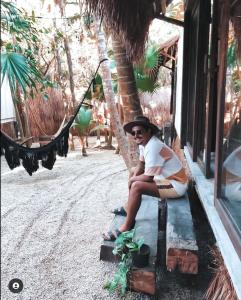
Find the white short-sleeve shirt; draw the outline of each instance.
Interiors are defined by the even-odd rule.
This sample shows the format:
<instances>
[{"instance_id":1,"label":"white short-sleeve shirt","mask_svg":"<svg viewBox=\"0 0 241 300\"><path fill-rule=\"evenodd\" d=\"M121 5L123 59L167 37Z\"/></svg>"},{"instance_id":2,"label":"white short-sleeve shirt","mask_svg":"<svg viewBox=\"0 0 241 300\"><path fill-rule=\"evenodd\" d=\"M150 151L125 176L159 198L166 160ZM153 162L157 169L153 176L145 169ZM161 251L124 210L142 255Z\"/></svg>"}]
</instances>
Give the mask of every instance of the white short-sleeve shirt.
<instances>
[{"instance_id":1,"label":"white short-sleeve shirt","mask_svg":"<svg viewBox=\"0 0 241 300\"><path fill-rule=\"evenodd\" d=\"M152 136L151 138L145 146L139 145L140 156L139 157L140 161L145 162L145 169L144 174L150 176L154 176L154 180L157 184L159 180L168 179L171 183L176 191L180 196L186 192L187 186L187 178L181 162L173 150L167 146L156 137ZM161 154L164 149L168 154L168 158Z\"/></svg>"}]
</instances>

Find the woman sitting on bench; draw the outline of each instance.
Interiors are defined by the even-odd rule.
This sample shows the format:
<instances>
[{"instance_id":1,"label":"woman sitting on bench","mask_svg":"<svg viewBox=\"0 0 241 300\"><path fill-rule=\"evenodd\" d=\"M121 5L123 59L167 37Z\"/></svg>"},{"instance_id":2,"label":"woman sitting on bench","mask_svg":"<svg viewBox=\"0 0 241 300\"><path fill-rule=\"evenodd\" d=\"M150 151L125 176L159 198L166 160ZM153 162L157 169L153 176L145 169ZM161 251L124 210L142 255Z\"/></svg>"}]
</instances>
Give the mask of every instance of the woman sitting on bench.
<instances>
[{"instance_id":1,"label":"woman sitting on bench","mask_svg":"<svg viewBox=\"0 0 241 300\"><path fill-rule=\"evenodd\" d=\"M130 230L134 228L136 215L141 204L141 198L142 194L158 197L161 199L170 198L177 198L183 196L187 190L188 180L184 169L181 162L173 150L160 141L155 135L159 130L147 117L141 116L137 116L135 120L124 125L124 130L128 133L132 135L139 147L140 155L138 165L133 169L129 179L129 192L128 201L126 205L113 211L113 213L126 216L125 222L121 225L119 229L107 232L103 234L104 240L108 240L113 241L123 232Z\"/></svg>"}]
</instances>

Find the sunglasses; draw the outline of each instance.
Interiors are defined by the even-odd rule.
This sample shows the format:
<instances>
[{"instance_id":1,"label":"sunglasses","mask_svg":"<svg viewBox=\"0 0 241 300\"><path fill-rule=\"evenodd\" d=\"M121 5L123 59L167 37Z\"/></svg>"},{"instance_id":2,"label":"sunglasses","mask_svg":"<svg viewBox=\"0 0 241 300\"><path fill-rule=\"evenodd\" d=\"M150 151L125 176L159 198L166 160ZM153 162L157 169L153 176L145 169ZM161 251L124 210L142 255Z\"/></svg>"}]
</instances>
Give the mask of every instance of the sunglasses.
<instances>
[{"instance_id":1,"label":"sunglasses","mask_svg":"<svg viewBox=\"0 0 241 300\"><path fill-rule=\"evenodd\" d=\"M138 130L134 131L135 130L131 131L131 134L133 137L138 136L142 136L144 132L144 130Z\"/></svg>"}]
</instances>

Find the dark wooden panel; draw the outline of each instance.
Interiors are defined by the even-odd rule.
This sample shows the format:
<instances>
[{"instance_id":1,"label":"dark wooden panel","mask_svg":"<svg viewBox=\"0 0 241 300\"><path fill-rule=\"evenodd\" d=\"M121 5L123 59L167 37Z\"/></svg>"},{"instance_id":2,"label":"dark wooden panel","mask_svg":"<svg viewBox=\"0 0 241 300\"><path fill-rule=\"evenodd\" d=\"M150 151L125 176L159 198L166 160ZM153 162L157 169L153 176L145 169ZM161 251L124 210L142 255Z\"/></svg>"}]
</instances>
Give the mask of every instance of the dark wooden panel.
<instances>
[{"instance_id":1,"label":"dark wooden panel","mask_svg":"<svg viewBox=\"0 0 241 300\"><path fill-rule=\"evenodd\" d=\"M205 163L204 172L207 178L213 177L214 175L211 169L211 153L215 151L216 124L217 110L217 74L218 68L217 64L218 56L218 1L214 0L213 4L212 27L211 39L210 52L210 63L208 76L207 97L207 115L205 127L206 128L205 139L205 155L204 159Z\"/></svg>"},{"instance_id":2,"label":"dark wooden panel","mask_svg":"<svg viewBox=\"0 0 241 300\"><path fill-rule=\"evenodd\" d=\"M224 115L224 111L226 79L226 66L227 64L226 57L228 42L229 15L229 0L225 0L219 3L220 17L219 31L218 33L220 41L218 49L219 67L218 73L218 77L217 90L218 90L217 101L218 105L217 110L217 121L216 138L215 161L216 161L215 166L215 198L219 198L220 196L221 183L222 165L223 158L222 154L223 134Z\"/></svg>"}]
</instances>

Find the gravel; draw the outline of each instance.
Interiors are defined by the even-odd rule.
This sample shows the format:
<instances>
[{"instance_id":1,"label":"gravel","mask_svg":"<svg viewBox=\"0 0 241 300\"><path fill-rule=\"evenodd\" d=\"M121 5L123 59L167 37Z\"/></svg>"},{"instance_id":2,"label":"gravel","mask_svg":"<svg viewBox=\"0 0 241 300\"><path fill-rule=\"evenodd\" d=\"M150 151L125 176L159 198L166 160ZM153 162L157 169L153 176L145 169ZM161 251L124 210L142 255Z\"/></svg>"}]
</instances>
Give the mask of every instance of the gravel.
<instances>
[{"instance_id":1,"label":"gravel","mask_svg":"<svg viewBox=\"0 0 241 300\"><path fill-rule=\"evenodd\" d=\"M128 192L127 185L127 171L122 158L112 151L93 149L88 149L88 157L81 157L79 149L69 153L67 158L58 158L52 171L41 168L30 177L22 166L11 171L8 167L4 158L2 158L2 258L2 300L9 300L14 299L35 300L65 299L69 300L112 299L123 299L120 295L115 293L111 295L103 288L103 284L113 275L117 265L99 260L100 245L102 240L101 233L107 229L112 219L111 209L121 204L126 200ZM8 290L8 282L14 278L18 278L22 280L24 286L22 291L16 295ZM148 296L132 292L128 292L124 299L150 299Z\"/></svg>"},{"instance_id":2,"label":"gravel","mask_svg":"<svg viewBox=\"0 0 241 300\"><path fill-rule=\"evenodd\" d=\"M2 226L1 231L2 237L1 241L2 259L1 300L8 300L96 300L120 299L135 300L148 300L152 298L140 293L128 292L124 298L116 293L110 295L103 287L106 281L112 278L116 270L116 264L100 261L99 257L102 238L101 233L107 230L113 217L110 210L122 204L127 198L128 193L127 182L128 173L122 158L109 150L87 149L88 157L82 157L78 148L69 153L67 158L58 157L52 172L41 167L33 176L29 176L22 166L10 171L3 156L1 160L1 212ZM166 272L161 273L159 300L201 300L210 280L207 240L207 232L211 231L205 218L205 213L200 219L201 206L197 210L199 225L202 230L197 232L200 249L200 273L192 276ZM23 283L23 290L18 294L10 292L8 285L13 278L21 279ZM90 138L90 145L94 146L95 138Z\"/></svg>"}]
</instances>

